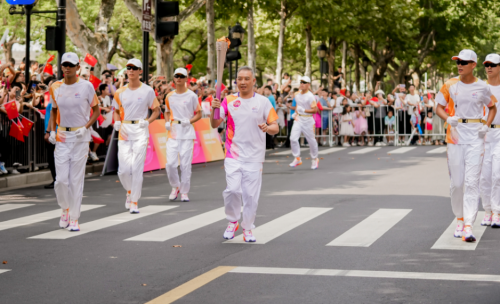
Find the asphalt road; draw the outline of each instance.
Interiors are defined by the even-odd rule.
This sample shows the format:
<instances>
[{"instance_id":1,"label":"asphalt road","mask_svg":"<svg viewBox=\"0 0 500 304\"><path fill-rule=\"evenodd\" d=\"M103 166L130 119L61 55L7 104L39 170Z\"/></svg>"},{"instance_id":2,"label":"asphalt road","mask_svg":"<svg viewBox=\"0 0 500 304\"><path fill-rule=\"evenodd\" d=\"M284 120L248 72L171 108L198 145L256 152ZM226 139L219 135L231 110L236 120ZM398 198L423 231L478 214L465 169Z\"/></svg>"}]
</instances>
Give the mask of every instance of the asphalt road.
<instances>
[{"instance_id":1,"label":"asphalt road","mask_svg":"<svg viewBox=\"0 0 500 304\"><path fill-rule=\"evenodd\" d=\"M475 228L476 236L482 236L476 244L466 244L446 233L454 219L449 200L449 182L445 151L427 153L437 147L416 147L394 153L395 147L385 147L354 155L363 148L333 149L323 148L319 169L313 172L304 150L304 166L288 168L292 155L270 155L287 150L268 151L264 167L263 184L255 231L258 244L241 244L241 229L233 242L225 243L222 236L227 224L222 211L225 176L222 161L194 166L189 203L167 201L170 190L164 170L145 174L142 197L139 203L140 215L129 215L124 208L125 193L116 175L86 178L83 203L89 210L83 211L80 220L81 232L69 233L58 229L59 212L53 191L35 187L0 193L0 261L7 262L0 265L0 303L144 303L157 299L156 303L168 303L168 299L178 299L175 303L500 303L500 264L498 260L500 230Z\"/></svg>"}]
</instances>

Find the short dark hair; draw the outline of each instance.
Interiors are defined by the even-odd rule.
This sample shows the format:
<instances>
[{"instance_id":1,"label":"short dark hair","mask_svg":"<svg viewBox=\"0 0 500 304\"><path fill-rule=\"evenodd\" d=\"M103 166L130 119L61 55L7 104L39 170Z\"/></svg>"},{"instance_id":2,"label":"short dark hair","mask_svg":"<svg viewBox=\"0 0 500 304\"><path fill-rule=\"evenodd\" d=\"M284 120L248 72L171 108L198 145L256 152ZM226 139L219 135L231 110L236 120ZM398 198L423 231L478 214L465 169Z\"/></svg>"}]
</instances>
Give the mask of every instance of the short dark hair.
<instances>
[{"instance_id":1,"label":"short dark hair","mask_svg":"<svg viewBox=\"0 0 500 304\"><path fill-rule=\"evenodd\" d=\"M291 85L287 85L288 88L292 89L292 86Z\"/></svg>"},{"instance_id":2,"label":"short dark hair","mask_svg":"<svg viewBox=\"0 0 500 304\"><path fill-rule=\"evenodd\" d=\"M99 91L101 92L105 90L108 86L107 84L100 84L98 88Z\"/></svg>"},{"instance_id":3,"label":"short dark hair","mask_svg":"<svg viewBox=\"0 0 500 304\"><path fill-rule=\"evenodd\" d=\"M272 92L272 90L271 86L267 85L263 88L271 90Z\"/></svg>"},{"instance_id":4,"label":"short dark hair","mask_svg":"<svg viewBox=\"0 0 500 304\"><path fill-rule=\"evenodd\" d=\"M267 82L271 81L273 80L268 78L266 81Z\"/></svg>"},{"instance_id":5,"label":"short dark hair","mask_svg":"<svg viewBox=\"0 0 500 304\"><path fill-rule=\"evenodd\" d=\"M110 70L105 70L103 71L102 71L101 75L105 75L103 74L108 73L111 75L112 74Z\"/></svg>"},{"instance_id":6,"label":"short dark hair","mask_svg":"<svg viewBox=\"0 0 500 304\"><path fill-rule=\"evenodd\" d=\"M30 62L30 66L34 66L32 65L38 64L38 62L34 60L31 60Z\"/></svg>"},{"instance_id":7,"label":"short dark hair","mask_svg":"<svg viewBox=\"0 0 500 304\"><path fill-rule=\"evenodd\" d=\"M286 72L282 75L287 76L288 76L290 75Z\"/></svg>"},{"instance_id":8,"label":"short dark hair","mask_svg":"<svg viewBox=\"0 0 500 304\"><path fill-rule=\"evenodd\" d=\"M416 86L414 84L410 84L409 87L413 86L414 87Z\"/></svg>"},{"instance_id":9,"label":"short dark hair","mask_svg":"<svg viewBox=\"0 0 500 304\"><path fill-rule=\"evenodd\" d=\"M321 90L324 92L327 92L328 94L328 89L325 88Z\"/></svg>"},{"instance_id":10,"label":"short dark hair","mask_svg":"<svg viewBox=\"0 0 500 304\"><path fill-rule=\"evenodd\" d=\"M342 68L342 66L338 66L338 68Z\"/></svg>"},{"instance_id":11,"label":"short dark hair","mask_svg":"<svg viewBox=\"0 0 500 304\"><path fill-rule=\"evenodd\" d=\"M13 63L11 64L15 65L15 60L12 56L9 61L11 62L9 63Z\"/></svg>"}]
</instances>

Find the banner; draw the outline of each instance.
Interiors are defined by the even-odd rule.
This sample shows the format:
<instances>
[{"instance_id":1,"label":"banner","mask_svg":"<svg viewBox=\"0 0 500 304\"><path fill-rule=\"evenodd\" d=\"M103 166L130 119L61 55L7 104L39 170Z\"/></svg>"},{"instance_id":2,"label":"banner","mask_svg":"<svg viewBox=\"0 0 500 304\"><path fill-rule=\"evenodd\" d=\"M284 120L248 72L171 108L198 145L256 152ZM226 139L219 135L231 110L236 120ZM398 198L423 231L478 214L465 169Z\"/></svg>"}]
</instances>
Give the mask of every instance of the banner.
<instances>
[{"instance_id":1,"label":"banner","mask_svg":"<svg viewBox=\"0 0 500 304\"><path fill-rule=\"evenodd\" d=\"M194 124L196 139L194 140L193 157L192 164L208 162L224 159L224 154L220 137L217 130L211 128L209 118L203 118ZM144 168L144 172L153 170L164 169L167 161L166 155L167 149L168 134L165 128L165 120L159 119L149 125L149 133L150 135Z\"/></svg>"}]
</instances>

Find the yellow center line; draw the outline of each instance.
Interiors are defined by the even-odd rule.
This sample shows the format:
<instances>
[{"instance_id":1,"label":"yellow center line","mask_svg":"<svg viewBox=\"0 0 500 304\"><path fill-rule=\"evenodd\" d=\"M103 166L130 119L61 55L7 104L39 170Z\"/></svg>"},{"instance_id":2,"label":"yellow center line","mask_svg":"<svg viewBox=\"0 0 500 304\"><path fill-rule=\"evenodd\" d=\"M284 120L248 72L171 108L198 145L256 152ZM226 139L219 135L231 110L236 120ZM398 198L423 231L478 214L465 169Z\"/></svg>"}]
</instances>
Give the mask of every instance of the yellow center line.
<instances>
[{"instance_id":1,"label":"yellow center line","mask_svg":"<svg viewBox=\"0 0 500 304\"><path fill-rule=\"evenodd\" d=\"M171 303L183 297L201 287L223 275L237 267L233 266L219 266L185 283L162 295L145 304L164 304Z\"/></svg>"}]
</instances>

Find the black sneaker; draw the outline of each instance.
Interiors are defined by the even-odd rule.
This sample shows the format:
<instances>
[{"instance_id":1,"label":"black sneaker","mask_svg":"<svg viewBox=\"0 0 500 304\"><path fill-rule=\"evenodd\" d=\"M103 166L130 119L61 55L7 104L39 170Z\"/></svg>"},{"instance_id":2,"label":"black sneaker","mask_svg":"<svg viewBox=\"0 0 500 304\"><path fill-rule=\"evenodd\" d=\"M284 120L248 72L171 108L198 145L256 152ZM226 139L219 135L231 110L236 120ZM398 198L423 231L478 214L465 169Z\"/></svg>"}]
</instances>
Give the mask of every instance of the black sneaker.
<instances>
[{"instance_id":1,"label":"black sneaker","mask_svg":"<svg viewBox=\"0 0 500 304\"><path fill-rule=\"evenodd\" d=\"M50 184L43 187L46 189L53 189L54 187L54 182L53 182Z\"/></svg>"}]
</instances>

